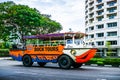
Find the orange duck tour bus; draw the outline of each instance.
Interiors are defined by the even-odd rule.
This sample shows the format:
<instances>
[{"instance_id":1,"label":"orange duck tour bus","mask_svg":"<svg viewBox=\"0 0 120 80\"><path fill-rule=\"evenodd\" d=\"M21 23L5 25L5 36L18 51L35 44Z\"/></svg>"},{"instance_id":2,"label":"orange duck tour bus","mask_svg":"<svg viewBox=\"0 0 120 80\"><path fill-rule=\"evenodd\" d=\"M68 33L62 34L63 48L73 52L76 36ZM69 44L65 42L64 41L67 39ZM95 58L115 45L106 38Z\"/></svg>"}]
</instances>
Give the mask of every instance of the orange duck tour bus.
<instances>
[{"instance_id":1,"label":"orange duck tour bus","mask_svg":"<svg viewBox=\"0 0 120 80\"><path fill-rule=\"evenodd\" d=\"M46 63L50 62L54 63L58 63L59 67L64 69L68 69L72 67L74 68L78 68L82 66L82 64L88 61L92 58L93 58L96 53L97 49L91 45L86 45L84 41L83 40L85 35L84 33L76 32L77 33L71 32L68 32L64 33L57 33L45 34L35 35L27 36L23 36L24 41L25 39L26 44L23 46L22 44L14 45L10 51L10 56L14 59L20 61L22 61L24 66L28 67L32 66L33 63L36 62L42 67L45 66Z\"/></svg>"}]
</instances>

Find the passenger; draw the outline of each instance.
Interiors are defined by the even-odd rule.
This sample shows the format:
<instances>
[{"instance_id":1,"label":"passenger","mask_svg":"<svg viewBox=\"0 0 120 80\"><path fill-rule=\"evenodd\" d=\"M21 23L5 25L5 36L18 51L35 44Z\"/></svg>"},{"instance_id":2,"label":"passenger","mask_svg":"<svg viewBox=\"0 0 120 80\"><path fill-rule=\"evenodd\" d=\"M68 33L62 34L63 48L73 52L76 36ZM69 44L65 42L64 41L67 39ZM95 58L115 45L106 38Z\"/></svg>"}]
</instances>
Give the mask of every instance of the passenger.
<instances>
[{"instance_id":1,"label":"passenger","mask_svg":"<svg viewBox=\"0 0 120 80\"><path fill-rule=\"evenodd\" d=\"M52 46L57 46L57 45L56 41L53 41Z\"/></svg>"}]
</instances>

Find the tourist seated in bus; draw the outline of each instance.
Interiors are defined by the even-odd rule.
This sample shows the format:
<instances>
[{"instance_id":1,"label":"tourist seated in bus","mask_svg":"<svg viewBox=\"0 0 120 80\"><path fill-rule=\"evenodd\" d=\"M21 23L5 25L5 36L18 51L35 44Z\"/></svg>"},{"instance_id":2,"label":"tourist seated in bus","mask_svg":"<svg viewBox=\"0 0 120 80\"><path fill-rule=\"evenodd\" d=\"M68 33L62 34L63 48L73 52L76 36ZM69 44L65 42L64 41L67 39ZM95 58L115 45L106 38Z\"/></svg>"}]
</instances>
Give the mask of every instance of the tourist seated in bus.
<instances>
[{"instance_id":1,"label":"tourist seated in bus","mask_svg":"<svg viewBox=\"0 0 120 80\"><path fill-rule=\"evenodd\" d=\"M57 46L57 44L58 46L57 41L53 41L52 44L52 46Z\"/></svg>"}]
</instances>

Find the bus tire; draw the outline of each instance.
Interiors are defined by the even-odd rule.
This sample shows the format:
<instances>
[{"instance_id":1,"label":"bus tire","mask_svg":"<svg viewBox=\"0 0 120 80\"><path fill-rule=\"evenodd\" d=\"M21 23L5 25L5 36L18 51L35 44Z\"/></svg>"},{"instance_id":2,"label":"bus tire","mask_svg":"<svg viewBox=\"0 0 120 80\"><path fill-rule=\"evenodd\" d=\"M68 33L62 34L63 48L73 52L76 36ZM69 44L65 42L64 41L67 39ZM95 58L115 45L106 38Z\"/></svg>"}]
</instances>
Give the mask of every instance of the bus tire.
<instances>
[{"instance_id":1,"label":"bus tire","mask_svg":"<svg viewBox=\"0 0 120 80\"><path fill-rule=\"evenodd\" d=\"M32 60L32 59L29 55L25 55L24 57L23 55L23 65L26 67L31 67L33 63Z\"/></svg>"},{"instance_id":2,"label":"bus tire","mask_svg":"<svg viewBox=\"0 0 120 80\"><path fill-rule=\"evenodd\" d=\"M60 56L58 60L58 65L59 63L60 68L64 69L68 69L71 68L72 64L72 60L69 56L65 55L61 55L63 56Z\"/></svg>"},{"instance_id":3,"label":"bus tire","mask_svg":"<svg viewBox=\"0 0 120 80\"><path fill-rule=\"evenodd\" d=\"M73 66L73 68L78 68L82 66L82 63L75 63L71 66Z\"/></svg>"},{"instance_id":4,"label":"bus tire","mask_svg":"<svg viewBox=\"0 0 120 80\"><path fill-rule=\"evenodd\" d=\"M46 63L44 62L37 62L39 66L40 65L42 67L44 67Z\"/></svg>"}]
</instances>

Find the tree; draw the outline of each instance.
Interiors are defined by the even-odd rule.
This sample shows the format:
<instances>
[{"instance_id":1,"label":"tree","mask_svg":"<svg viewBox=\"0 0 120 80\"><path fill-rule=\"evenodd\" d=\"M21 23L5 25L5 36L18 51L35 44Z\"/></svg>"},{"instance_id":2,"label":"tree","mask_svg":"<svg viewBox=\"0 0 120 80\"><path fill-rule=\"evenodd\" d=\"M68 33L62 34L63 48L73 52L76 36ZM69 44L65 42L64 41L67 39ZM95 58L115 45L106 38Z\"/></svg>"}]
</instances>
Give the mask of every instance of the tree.
<instances>
[{"instance_id":1,"label":"tree","mask_svg":"<svg viewBox=\"0 0 120 80\"><path fill-rule=\"evenodd\" d=\"M15 39L19 38L21 42L22 40L23 42L22 37L25 35L30 35L49 33L57 31L62 29L61 24L57 22L50 19L49 17L42 14L36 9L34 8L30 8L29 6L23 5L17 5L13 2L11 1L6 2L0 3L0 29L1 27L0 32L0 39L3 39L5 41L11 39Z\"/></svg>"},{"instance_id":2,"label":"tree","mask_svg":"<svg viewBox=\"0 0 120 80\"><path fill-rule=\"evenodd\" d=\"M6 14L8 14L8 12L9 8L14 5L16 4L11 1L8 2L4 3L0 3L0 39L5 40L3 41L7 41L10 33L11 28L8 28L6 24L5 24L7 16L8 17L10 16Z\"/></svg>"},{"instance_id":3,"label":"tree","mask_svg":"<svg viewBox=\"0 0 120 80\"><path fill-rule=\"evenodd\" d=\"M43 15L40 20L40 26L42 27L38 27L34 28L37 29L33 31L35 31L35 34L42 33L40 34L52 33L58 31L60 31L62 29L61 24L55 21L50 19L50 18L45 15L46 16Z\"/></svg>"},{"instance_id":4,"label":"tree","mask_svg":"<svg viewBox=\"0 0 120 80\"><path fill-rule=\"evenodd\" d=\"M109 41L106 41L106 45L107 49L108 49L107 54L108 57L112 55L111 44Z\"/></svg>"}]
</instances>

